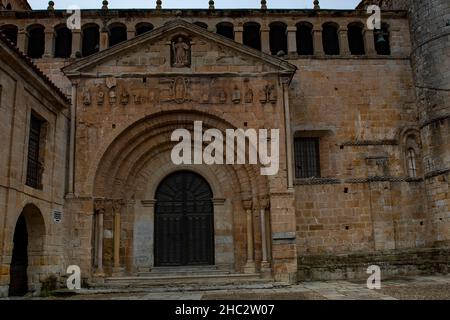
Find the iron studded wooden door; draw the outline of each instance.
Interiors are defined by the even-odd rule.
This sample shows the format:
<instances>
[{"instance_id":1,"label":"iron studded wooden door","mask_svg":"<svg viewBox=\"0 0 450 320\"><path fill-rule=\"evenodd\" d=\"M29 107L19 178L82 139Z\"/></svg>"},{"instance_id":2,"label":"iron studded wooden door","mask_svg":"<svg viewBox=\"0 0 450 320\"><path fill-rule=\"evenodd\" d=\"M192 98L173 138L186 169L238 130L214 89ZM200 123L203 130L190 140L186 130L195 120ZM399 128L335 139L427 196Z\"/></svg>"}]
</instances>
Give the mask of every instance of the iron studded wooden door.
<instances>
[{"instance_id":1,"label":"iron studded wooden door","mask_svg":"<svg viewBox=\"0 0 450 320\"><path fill-rule=\"evenodd\" d=\"M210 265L214 264L214 227L212 198L213 194L206 180L191 171L181 171L170 175L162 181L157 190L156 195L155 220L155 266Z\"/></svg>"}]
</instances>

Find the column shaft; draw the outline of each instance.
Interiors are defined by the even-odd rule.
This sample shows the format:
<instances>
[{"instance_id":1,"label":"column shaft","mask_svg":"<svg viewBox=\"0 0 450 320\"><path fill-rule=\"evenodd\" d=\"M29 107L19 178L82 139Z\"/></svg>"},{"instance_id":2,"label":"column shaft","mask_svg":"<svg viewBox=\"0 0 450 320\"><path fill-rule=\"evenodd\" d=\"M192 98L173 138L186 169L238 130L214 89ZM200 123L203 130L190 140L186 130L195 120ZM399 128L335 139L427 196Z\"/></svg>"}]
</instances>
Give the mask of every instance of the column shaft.
<instances>
[{"instance_id":1,"label":"column shaft","mask_svg":"<svg viewBox=\"0 0 450 320\"><path fill-rule=\"evenodd\" d=\"M261 31L261 51L268 54L271 54L270 47L270 29L268 28L262 28Z\"/></svg>"},{"instance_id":2,"label":"column shaft","mask_svg":"<svg viewBox=\"0 0 450 320\"><path fill-rule=\"evenodd\" d=\"M297 52L297 27L293 26L291 26L287 28L287 38L288 50L288 54L296 54Z\"/></svg>"},{"instance_id":3,"label":"column shaft","mask_svg":"<svg viewBox=\"0 0 450 320\"><path fill-rule=\"evenodd\" d=\"M103 227L104 211L100 209L97 216L98 216L97 241L98 241L97 248L98 248L97 255L97 272L99 273L103 273Z\"/></svg>"},{"instance_id":4,"label":"column shaft","mask_svg":"<svg viewBox=\"0 0 450 320\"><path fill-rule=\"evenodd\" d=\"M43 57L48 58L54 57L55 34L53 30L50 31L45 31L45 49Z\"/></svg>"},{"instance_id":5,"label":"column shaft","mask_svg":"<svg viewBox=\"0 0 450 320\"><path fill-rule=\"evenodd\" d=\"M73 30L72 33L72 47L71 58L76 58L76 55L78 51L81 55L82 49L82 44L81 31L79 30Z\"/></svg>"},{"instance_id":6,"label":"column shaft","mask_svg":"<svg viewBox=\"0 0 450 320\"><path fill-rule=\"evenodd\" d=\"M313 31L314 53L315 55L320 56L324 55L323 43L322 38L322 30L320 29L314 29Z\"/></svg>"}]
</instances>

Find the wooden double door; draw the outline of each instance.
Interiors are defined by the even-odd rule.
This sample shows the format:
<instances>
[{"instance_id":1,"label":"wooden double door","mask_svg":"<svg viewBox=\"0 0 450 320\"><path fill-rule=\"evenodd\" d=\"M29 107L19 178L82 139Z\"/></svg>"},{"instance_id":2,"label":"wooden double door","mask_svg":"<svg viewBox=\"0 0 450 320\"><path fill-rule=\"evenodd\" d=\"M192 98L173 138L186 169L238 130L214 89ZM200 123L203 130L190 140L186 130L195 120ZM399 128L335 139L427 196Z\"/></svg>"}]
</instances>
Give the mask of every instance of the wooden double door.
<instances>
[{"instance_id":1,"label":"wooden double door","mask_svg":"<svg viewBox=\"0 0 450 320\"><path fill-rule=\"evenodd\" d=\"M202 176L190 171L180 171L167 176L160 184L156 193L155 220L155 266L162 266L214 265L214 229L213 194L208 182Z\"/></svg>"}]
</instances>

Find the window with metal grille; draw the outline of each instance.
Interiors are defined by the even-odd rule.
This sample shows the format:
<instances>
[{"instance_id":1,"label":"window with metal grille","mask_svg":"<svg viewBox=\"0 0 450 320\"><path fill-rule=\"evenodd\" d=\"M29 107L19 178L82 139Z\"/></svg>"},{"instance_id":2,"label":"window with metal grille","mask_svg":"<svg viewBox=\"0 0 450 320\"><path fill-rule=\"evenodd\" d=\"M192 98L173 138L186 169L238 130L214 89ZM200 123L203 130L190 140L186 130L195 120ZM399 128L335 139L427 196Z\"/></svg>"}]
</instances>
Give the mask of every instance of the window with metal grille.
<instances>
[{"instance_id":1,"label":"window with metal grille","mask_svg":"<svg viewBox=\"0 0 450 320\"><path fill-rule=\"evenodd\" d=\"M416 157L414 149L410 148L408 151L407 157L408 159L408 170L409 176L413 178L417 177L417 170L416 161Z\"/></svg>"},{"instance_id":2,"label":"window with metal grille","mask_svg":"<svg viewBox=\"0 0 450 320\"><path fill-rule=\"evenodd\" d=\"M32 114L31 116L30 123L29 141L28 148L28 157L27 174L26 185L36 189L42 189L42 170L43 168L39 158L40 150L42 121Z\"/></svg>"},{"instance_id":3,"label":"window with metal grille","mask_svg":"<svg viewBox=\"0 0 450 320\"><path fill-rule=\"evenodd\" d=\"M320 169L319 146L319 138L296 138L294 141L295 165L295 172L296 178L305 178L320 177Z\"/></svg>"}]
</instances>

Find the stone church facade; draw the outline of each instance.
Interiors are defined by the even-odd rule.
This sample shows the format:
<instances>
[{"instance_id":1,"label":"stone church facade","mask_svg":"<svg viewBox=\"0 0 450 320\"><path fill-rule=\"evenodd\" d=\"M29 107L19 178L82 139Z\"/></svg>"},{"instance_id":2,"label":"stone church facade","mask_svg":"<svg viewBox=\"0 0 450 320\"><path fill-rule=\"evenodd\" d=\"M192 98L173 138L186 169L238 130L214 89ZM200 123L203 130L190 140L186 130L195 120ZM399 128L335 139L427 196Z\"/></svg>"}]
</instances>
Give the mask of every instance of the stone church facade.
<instances>
[{"instance_id":1,"label":"stone church facade","mask_svg":"<svg viewBox=\"0 0 450 320\"><path fill-rule=\"evenodd\" d=\"M67 266L79 265L86 286L143 285L161 281L177 283L185 276L196 283L244 283L263 280L293 283L313 279L365 278L368 265L380 265L384 276L448 271L450 236L449 58L449 5L444 1L413 1L364 1L354 10L307 10L268 10L264 0L260 10L218 10L211 0L209 10L164 10L159 0L155 10L111 10L105 0L100 10L81 10L81 28L73 31L65 26L70 13L54 9L51 2L47 10L31 10L21 1L5 1L16 6L0 11L0 28L3 32L0 56L0 99L2 144L0 198L0 235L2 239L0 267L0 294L7 295L21 284L36 294L64 283ZM201 121L204 129L279 129L279 172L272 176L260 175L261 164L215 164L175 165L171 159L171 135L177 128L194 132L195 121ZM375 2L383 8L381 30L368 30L366 6Z\"/></svg>"}]
</instances>

